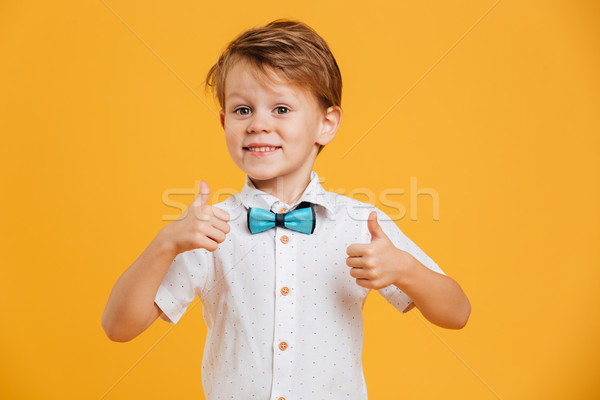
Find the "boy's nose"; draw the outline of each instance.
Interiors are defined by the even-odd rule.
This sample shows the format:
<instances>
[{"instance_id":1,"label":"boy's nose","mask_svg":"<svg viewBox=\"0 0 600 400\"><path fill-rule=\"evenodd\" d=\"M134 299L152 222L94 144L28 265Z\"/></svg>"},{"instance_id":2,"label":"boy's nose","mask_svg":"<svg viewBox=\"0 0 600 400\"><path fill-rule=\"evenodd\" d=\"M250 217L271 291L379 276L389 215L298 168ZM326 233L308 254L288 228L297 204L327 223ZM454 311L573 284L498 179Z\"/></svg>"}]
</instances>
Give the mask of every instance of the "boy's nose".
<instances>
[{"instance_id":1,"label":"boy's nose","mask_svg":"<svg viewBox=\"0 0 600 400\"><path fill-rule=\"evenodd\" d=\"M268 120L268 117L261 113L257 112L253 114L248 127L248 133L259 133L263 132L268 134L271 130Z\"/></svg>"}]
</instances>

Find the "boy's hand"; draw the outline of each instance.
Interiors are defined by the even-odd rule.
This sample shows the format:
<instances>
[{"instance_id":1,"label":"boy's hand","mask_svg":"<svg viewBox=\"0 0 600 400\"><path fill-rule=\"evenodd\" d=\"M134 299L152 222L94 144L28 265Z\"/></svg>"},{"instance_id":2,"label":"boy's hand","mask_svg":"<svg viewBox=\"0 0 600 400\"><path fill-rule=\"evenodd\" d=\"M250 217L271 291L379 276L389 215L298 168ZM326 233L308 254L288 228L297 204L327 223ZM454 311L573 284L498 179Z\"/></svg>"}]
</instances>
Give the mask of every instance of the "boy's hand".
<instances>
[{"instance_id":1,"label":"boy's hand","mask_svg":"<svg viewBox=\"0 0 600 400\"><path fill-rule=\"evenodd\" d=\"M226 235L231 230L227 222L230 218L229 214L225 211L221 209L207 204L209 200L210 190L207 183L201 180L199 193L191 204L184 212L181 217L162 228L160 233L163 239L173 247L177 254L190 250L199 248L203 248L211 252L216 250L219 244L225 240Z\"/></svg>"},{"instance_id":2,"label":"boy's hand","mask_svg":"<svg viewBox=\"0 0 600 400\"><path fill-rule=\"evenodd\" d=\"M372 211L369 215L368 222L368 227L371 234L371 242L364 244L353 244L347 247L347 255L346 263L350 268L350 275L355 278L358 285L367 288L374 289L378 289L386 287L399 281L404 271L411 267L412 263L412 256L408 253L401 250L394 246L392 242L383 231L377 220L377 215L376 211Z\"/></svg>"}]
</instances>

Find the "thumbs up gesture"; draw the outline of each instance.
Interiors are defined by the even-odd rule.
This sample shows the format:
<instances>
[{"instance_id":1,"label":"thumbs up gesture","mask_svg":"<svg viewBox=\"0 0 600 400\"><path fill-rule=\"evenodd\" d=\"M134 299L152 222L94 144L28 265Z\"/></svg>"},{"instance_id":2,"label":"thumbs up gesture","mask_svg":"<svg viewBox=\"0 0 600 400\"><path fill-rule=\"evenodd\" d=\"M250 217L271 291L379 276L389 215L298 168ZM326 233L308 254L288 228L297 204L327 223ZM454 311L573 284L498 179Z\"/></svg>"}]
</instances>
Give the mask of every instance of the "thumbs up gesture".
<instances>
[{"instance_id":1,"label":"thumbs up gesture","mask_svg":"<svg viewBox=\"0 0 600 400\"><path fill-rule=\"evenodd\" d=\"M208 185L205 181L201 181L199 193L190 205L184 212L180 218L163 227L160 233L162 239L175 250L177 254L193 249L202 248L212 252L218 248L219 243L223 242L230 230L230 226L227 222L230 218L229 214L225 211L221 209L207 204L210 196L210 190Z\"/></svg>"},{"instance_id":2,"label":"thumbs up gesture","mask_svg":"<svg viewBox=\"0 0 600 400\"><path fill-rule=\"evenodd\" d=\"M370 243L361 244L352 244L347 247L347 256L346 263L350 268L350 275L355 278L358 285L366 288L375 289L380 289L399 282L403 272L410 267L410 254L399 249L395 246L383 231L377 220L377 211L372 211L369 215L367 223L371 238Z\"/></svg>"}]
</instances>

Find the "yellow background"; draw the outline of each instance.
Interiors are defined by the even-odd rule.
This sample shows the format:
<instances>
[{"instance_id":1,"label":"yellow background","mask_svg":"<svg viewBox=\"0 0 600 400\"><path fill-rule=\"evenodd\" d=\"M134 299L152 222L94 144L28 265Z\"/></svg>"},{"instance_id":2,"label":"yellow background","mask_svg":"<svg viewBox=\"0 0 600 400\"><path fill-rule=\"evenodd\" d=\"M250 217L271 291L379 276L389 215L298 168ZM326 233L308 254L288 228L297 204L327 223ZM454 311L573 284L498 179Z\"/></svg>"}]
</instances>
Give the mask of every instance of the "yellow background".
<instances>
[{"instance_id":1,"label":"yellow background","mask_svg":"<svg viewBox=\"0 0 600 400\"><path fill-rule=\"evenodd\" d=\"M212 98L203 92L202 80L224 46L240 31L282 17L300 19L315 28L329 43L342 70L344 118L336 140L321 153L315 167L326 189L340 191L367 188L377 195L389 188L403 188L406 194L389 197L405 206L407 214L397 221L399 227L465 289L473 306L470 322L462 331L443 330L426 322L416 309L404 316L374 292L365 305L364 367L370 399L599 399L599 294L600 56L600 9L597 1L377 1L352 3L315 1L141 2L111 1L2 2L0 12L1 243L0 303L2 307L0 399L204 399L200 378L205 329L197 299L176 327L159 321L130 343L109 342L99 321L113 284L167 222L162 217L174 212L161 201L164 192L177 187L192 191L197 180L205 179L214 191L225 188L241 189L244 177L229 158ZM410 178L439 194L439 220L434 220L431 196L419 195L417 217L410 219ZM172 198L189 205L193 197L184 193ZM395 211L376 202L385 212Z\"/></svg>"}]
</instances>

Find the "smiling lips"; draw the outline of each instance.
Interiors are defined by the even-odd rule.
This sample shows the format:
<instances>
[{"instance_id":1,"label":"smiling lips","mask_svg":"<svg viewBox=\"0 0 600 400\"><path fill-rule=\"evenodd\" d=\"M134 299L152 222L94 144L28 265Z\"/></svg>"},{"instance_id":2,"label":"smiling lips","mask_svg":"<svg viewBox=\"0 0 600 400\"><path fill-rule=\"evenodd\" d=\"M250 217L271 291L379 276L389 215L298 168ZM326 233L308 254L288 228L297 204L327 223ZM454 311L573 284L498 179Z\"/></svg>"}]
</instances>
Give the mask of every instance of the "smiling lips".
<instances>
[{"instance_id":1,"label":"smiling lips","mask_svg":"<svg viewBox=\"0 0 600 400\"><path fill-rule=\"evenodd\" d=\"M252 143L247 146L242 148L252 153L271 153L275 151L280 148L282 147L280 146L274 146L269 144L261 143Z\"/></svg>"},{"instance_id":2,"label":"smiling lips","mask_svg":"<svg viewBox=\"0 0 600 400\"><path fill-rule=\"evenodd\" d=\"M262 152L273 151L279 148L280 147L248 147L244 149L247 149L253 152Z\"/></svg>"}]
</instances>

